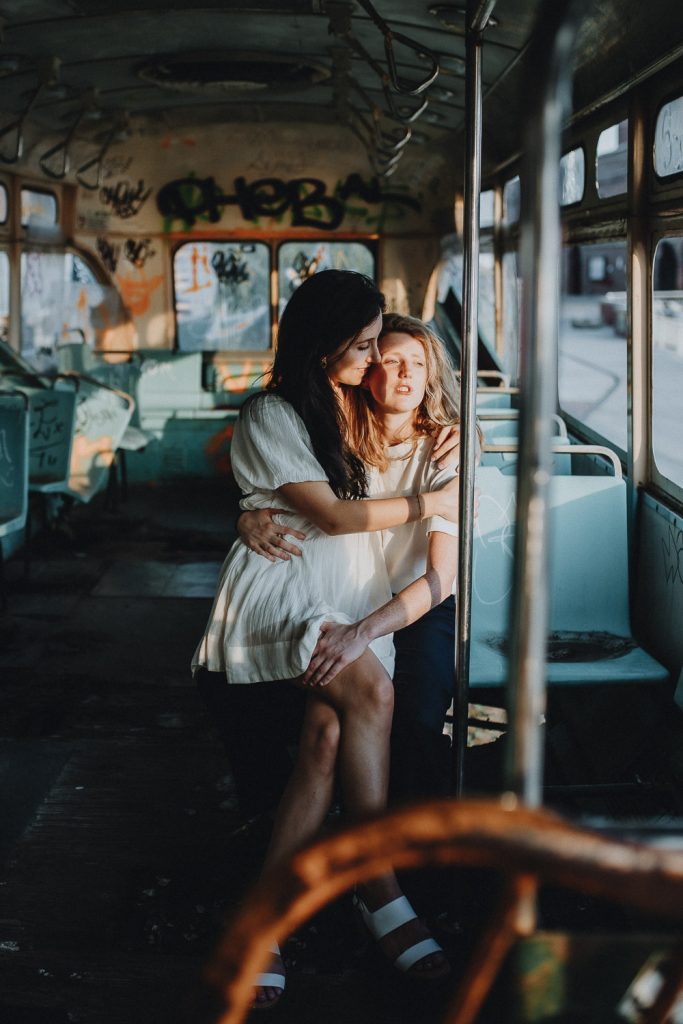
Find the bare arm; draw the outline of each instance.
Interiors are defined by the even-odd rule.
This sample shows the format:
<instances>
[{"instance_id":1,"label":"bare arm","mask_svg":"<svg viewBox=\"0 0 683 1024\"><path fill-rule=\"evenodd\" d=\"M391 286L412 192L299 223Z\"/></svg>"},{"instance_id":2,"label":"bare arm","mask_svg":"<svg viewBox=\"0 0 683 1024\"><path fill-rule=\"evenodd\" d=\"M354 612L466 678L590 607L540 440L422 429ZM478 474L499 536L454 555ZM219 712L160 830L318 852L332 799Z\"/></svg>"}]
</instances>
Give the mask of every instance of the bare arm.
<instances>
[{"instance_id":1,"label":"bare arm","mask_svg":"<svg viewBox=\"0 0 683 1024\"><path fill-rule=\"evenodd\" d=\"M447 534L435 532L429 535L428 555L426 572L379 609L353 625L325 623L308 667L303 677L303 683L312 686L324 686L331 682L341 670L361 656L372 640L410 625L451 594L457 568L458 546L457 538Z\"/></svg>"},{"instance_id":2,"label":"bare arm","mask_svg":"<svg viewBox=\"0 0 683 1024\"><path fill-rule=\"evenodd\" d=\"M326 482L311 482L282 485L279 490L287 500L298 512L328 535L337 535L382 530L436 515L457 522L457 480L452 480L440 490L430 491L417 496L362 500L340 500Z\"/></svg>"}]
</instances>

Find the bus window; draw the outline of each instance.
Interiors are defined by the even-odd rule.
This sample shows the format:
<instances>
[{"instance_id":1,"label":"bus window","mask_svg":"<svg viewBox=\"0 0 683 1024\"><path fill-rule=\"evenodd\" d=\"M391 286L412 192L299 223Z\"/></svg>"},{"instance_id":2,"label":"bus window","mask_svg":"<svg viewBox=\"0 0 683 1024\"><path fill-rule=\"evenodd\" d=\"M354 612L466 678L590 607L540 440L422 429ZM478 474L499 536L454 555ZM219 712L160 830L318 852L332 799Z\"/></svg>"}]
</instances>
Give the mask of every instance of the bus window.
<instances>
[{"instance_id":1,"label":"bus window","mask_svg":"<svg viewBox=\"0 0 683 1024\"><path fill-rule=\"evenodd\" d=\"M10 270L9 257L6 251L0 250L0 340L8 343L9 337L9 301L10 287L9 276Z\"/></svg>"},{"instance_id":2,"label":"bus window","mask_svg":"<svg viewBox=\"0 0 683 1024\"><path fill-rule=\"evenodd\" d=\"M503 191L503 222L506 227L519 221L521 205L521 194L520 177L516 176L505 183Z\"/></svg>"},{"instance_id":3,"label":"bus window","mask_svg":"<svg viewBox=\"0 0 683 1024\"><path fill-rule=\"evenodd\" d=\"M481 338L493 354L496 350L495 333L495 294L494 271L494 257L492 239L483 235L479 258L478 329Z\"/></svg>"},{"instance_id":4,"label":"bus window","mask_svg":"<svg viewBox=\"0 0 683 1024\"><path fill-rule=\"evenodd\" d=\"M270 248L262 242L200 242L190 241L181 245L174 254L173 267L178 348L183 351L267 350L271 344L270 315Z\"/></svg>"},{"instance_id":5,"label":"bus window","mask_svg":"<svg viewBox=\"0 0 683 1024\"><path fill-rule=\"evenodd\" d=\"M566 206L576 204L583 198L585 187L585 157L583 148L579 147L564 154L560 161L560 206Z\"/></svg>"},{"instance_id":6,"label":"bus window","mask_svg":"<svg viewBox=\"0 0 683 1024\"><path fill-rule=\"evenodd\" d=\"M494 190L490 190L480 193L480 228L484 229L493 227L494 221Z\"/></svg>"},{"instance_id":7,"label":"bus window","mask_svg":"<svg viewBox=\"0 0 683 1024\"><path fill-rule=\"evenodd\" d=\"M8 190L4 184L0 183L0 224L6 224L8 217Z\"/></svg>"},{"instance_id":8,"label":"bus window","mask_svg":"<svg viewBox=\"0 0 683 1024\"><path fill-rule=\"evenodd\" d=\"M279 312L280 314L290 296L303 280L320 270L332 269L353 270L364 274L374 279L375 273L375 260L373 252L366 244L360 242L320 240L322 241L292 241L281 244L278 250Z\"/></svg>"},{"instance_id":9,"label":"bus window","mask_svg":"<svg viewBox=\"0 0 683 1024\"><path fill-rule=\"evenodd\" d=\"M49 192L25 188L21 188L21 223L22 227L34 225L43 227L56 225L58 217L58 208L56 196Z\"/></svg>"},{"instance_id":10,"label":"bus window","mask_svg":"<svg viewBox=\"0 0 683 1024\"><path fill-rule=\"evenodd\" d=\"M39 372L50 372L58 369L57 347L66 344L83 343L94 349L110 329L118 325L126 316L117 291L98 282L92 270L79 255L68 252L52 252L25 250L21 255L21 354Z\"/></svg>"},{"instance_id":11,"label":"bus window","mask_svg":"<svg viewBox=\"0 0 683 1024\"><path fill-rule=\"evenodd\" d=\"M663 105L658 114L655 129L654 152L654 165L656 174L660 177L666 177L683 171L683 96Z\"/></svg>"},{"instance_id":12,"label":"bus window","mask_svg":"<svg viewBox=\"0 0 683 1024\"><path fill-rule=\"evenodd\" d=\"M627 251L625 241L572 245L564 247L562 268L563 278L559 344L559 396L562 409L619 448L625 451L627 447L627 317L626 284Z\"/></svg>"},{"instance_id":13,"label":"bus window","mask_svg":"<svg viewBox=\"0 0 683 1024\"><path fill-rule=\"evenodd\" d=\"M627 165L628 120L624 119L601 132L598 141L596 153L596 185L599 198L606 198L625 193L627 189Z\"/></svg>"},{"instance_id":14,"label":"bus window","mask_svg":"<svg viewBox=\"0 0 683 1024\"><path fill-rule=\"evenodd\" d=\"M503 351L502 355L504 372L508 374L514 384L518 378L519 331L520 313L521 283L518 274L518 255L514 250L503 254Z\"/></svg>"},{"instance_id":15,"label":"bus window","mask_svg":"<svg viewBox=\"0 0 683 1024\"><path fill-rule=\"evenodd\" d=\"M660 240L655 251L653 274L652 333L652 431L654 460L661 474L678 485L683 487L683 453L680 442L683 425L680 396L683 392L683 237L669 237Z\"/></svg>"}]
</instances>

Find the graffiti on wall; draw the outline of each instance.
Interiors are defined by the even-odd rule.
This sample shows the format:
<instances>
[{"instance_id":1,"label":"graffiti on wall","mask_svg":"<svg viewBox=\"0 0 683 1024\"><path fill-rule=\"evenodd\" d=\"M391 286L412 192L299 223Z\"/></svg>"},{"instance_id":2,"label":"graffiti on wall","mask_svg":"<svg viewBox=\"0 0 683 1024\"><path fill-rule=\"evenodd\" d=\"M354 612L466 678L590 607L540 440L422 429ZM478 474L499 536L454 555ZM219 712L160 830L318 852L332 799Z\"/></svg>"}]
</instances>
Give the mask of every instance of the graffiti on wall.
<instances>
[{"instance_id":1,"label":"graffiti on wall","mask_svg":"<svg viewBox=\"0 0 683 1024\"><path fill-rule=\"evenodd\" d=\"M164 229L171 232L178 220L187 231L199 221L219 223L225 206L237 206L243 219L257 223L260 218L270 218L281 221L288 216L290 226L332 231L339 227L347 214L354 213L368 220L367 205L380 205L384 211L375 218L386 217L389 210L396 216L402 216L409 210L420 212L421 205L418 199L397 189L386 191L375 177L367 181L358 174L351 174L329 194L326 183L316 178L302 177L285 181L278 178L262 178L248 183L243 176L233 180L234 193L227 194L213 177L199 178L191 176L173 180L162 187L157 194L157 207L165 222ZM360 200L365 206L352 207L349 202L354 199Z\"/></svg>"},{"instance_id":2,"label":"graffiti on wall","mask_svg":"<svg viewBox=\"0 0 683 1024\"><path fill-rule=\"evenodd\" d=\"M122 219L128 219L138 214L144 204L151 194L152 188L146 188L143 179L139 179L136 186L127 180L120 181L115 185L102 187L99 194L101 203L110 208L113 214Z\"/></svg>"}]
</instances>

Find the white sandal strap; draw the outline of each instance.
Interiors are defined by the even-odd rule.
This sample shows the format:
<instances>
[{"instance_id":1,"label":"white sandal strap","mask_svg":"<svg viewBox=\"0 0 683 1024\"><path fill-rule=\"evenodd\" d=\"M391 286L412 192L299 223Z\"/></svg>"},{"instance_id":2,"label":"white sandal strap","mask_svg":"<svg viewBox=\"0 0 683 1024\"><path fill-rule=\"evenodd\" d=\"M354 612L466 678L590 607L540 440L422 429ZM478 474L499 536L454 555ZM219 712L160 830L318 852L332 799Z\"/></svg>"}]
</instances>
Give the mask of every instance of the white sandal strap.
<instances>
[{"instance_id":1,"label":"white sandal strap","mask_svg":"<svg viewBox=\"0 0 683 1024\"><path fill-rule=\"evenodd\" d=\"M402 925L418 917L406 896L400 896L373 912L369 910L362 899L357 895L356 899L366 925L375 939L379 940Z\"/></svg>"},{"instance_id":2,"label":"white sandal strap","mask_svg":"<svg viewBox=\"0 0 683 1024\"><path fill-rule=\"evenodd\" d=\"M254 984L257 987L270 987L282 989L284 992L285 986L285 975L278 973L263 973L258 975Z\"/></svg>"},{"instance_id":3,"label":"white sandal strap","mask_svg":"<svg viewBox=\"0 0 683 1024\"><path fill-rule=\"evenodd\" d=\"M443 952L442 947L432 938L427 938L417 943L410 947L397 957L393 965L403 972L408 972L412 966L430 954Z\"/></svg>"}]
</instances>

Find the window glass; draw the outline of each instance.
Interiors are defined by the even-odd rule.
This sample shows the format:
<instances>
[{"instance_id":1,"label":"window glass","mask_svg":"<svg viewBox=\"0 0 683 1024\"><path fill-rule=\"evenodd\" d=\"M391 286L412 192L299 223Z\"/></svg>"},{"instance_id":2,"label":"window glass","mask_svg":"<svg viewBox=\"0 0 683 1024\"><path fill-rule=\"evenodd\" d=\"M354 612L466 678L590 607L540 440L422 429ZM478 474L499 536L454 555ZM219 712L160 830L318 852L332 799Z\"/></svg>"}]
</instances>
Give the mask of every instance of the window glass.
<instances>
[{"instance_id":1,"label":"window glass","mask_svg":"<svg viewBox=\"0 0 683 1024\"><path fill-rule=\"evenodd\" d=\"M580 202L583 197L585 186L585 158L583 149L579 147L570 151L563 155L560 161L560 205L565 206Z\"/></svg>"},{"instance_id":2,"label":"window glass","mask_svg":"<svg viewBox=\"0 0 683 1024\"><path fill-rule=\"evenodd\" d=\"M0 341L9 342L9 324L10 268L8 252L0 251Z\"/></svg>"},{"instance_id":3,"label":"window glass","mask_svg":"<svg viewBox=\"0 0 683 1024\"><path fill-rule=\"evenodd\" d=\"M352 270L365 274L371 278L375 277L375 263L374 254L368 246L361 242L320 240L310 242L304 241L284 242L278 249L279 312L280 314L291 295L305 279L318 271L330 269Z\"/></svg>"},{"instance_id":4,"label":"window glass","mask_svg":"<svg viewBox=\"0 0 683 1024\"><path fill-rule=\"evenodd\" d=\"M513 383L518 380L519 328L520 321L521 283L519 276L518 261L518 254L514 252L506 252L503 256L503 348L502 359L504 372L508 374Z\"/></svg>"},{"instance_id":5,"label":"window glass","mask_svg":"<svg viewBox=\"0 0 683 1024\"><path fill-rule=\"evenodd\" d=\"M491 352L495 352L495 294L494 271L494 256L490 239L482 239L479 260L478 329L480 336Z\"/></svg>"},{"instance_id":6,"label":"window glass","mask_svg":"<svg viewBox=\"0 0 683 1024\"><path fill-rule=\"evenodd\" d=\"M270 252L267 244L256 242L215 243L209 242L191 242L181 245L175 253L173 265L178 346L183 351L263 350L271 347L270 316Z\"/></svg>"},{"instance_id":7,"label":"window glass","mask_svg":"<svg viewBox=\"0 0 683 1024\"><path fill-rule=\"evenodd\" d=\"M628 141L628 120L624 119L601 132L598 141L596 153L596 185L599 198L605 198L625 193L627 189L628 161L627 145Z\"/></svg>"},{"instance_id":8,"label":"window glass","mask_svg":"<svg viewBox=\"0 0 683 1024\"><path fill-rule=\"evenodd\" d=\"M664 177L683 171L683 96L665 104L658 113L655 129L654 152L654 164L657 175Z\"/></svg>"},{"instance_id":9,"label":"window glass","mask_svg":"<svg viewBox=\"0 0 683 1024\"><path fill-rule=\"evenodd\" d=\"M6 224L8 217L8 191L4 184L0 183L0 224Z\"/></svg>"},{"instance_id":10,"label":"window glass","mask_svg":"<svg viewBox=\"0 0 683 1024\"><path fill-rule=\"evenodd\" d=\"M79 255L68 252L23 251L21 255L21 354L39 372L49 372L58 369L57 347L65 344L84 343L94 348L101 333L127 319L116 289L99 284L92 270Z\"/></svg>"},{"instance_id":11,"label":"window glass","mask_svg":"<svg viewBox=\"0 0 683 1024\"><path fill-rule=\"evenodd\" d=\"M504 185L503 196L503 219L505 225L510 225L519 221L521 208L521 193L520 176L515 176Z\"/></svg>"},{"instance_id":12,"label":"window glass","mask_svg":"<svg viewBox=\"0 0 683 1024\"><path fill-rule=\"evenodd\" d=\"M56 196L51 193L22 188L21 193L21 224L24 228L29 225L44 226L56 225L58 209Z\"/></svg>"},{"instance_id":13,"label":"window glass","mask_svg":"<svg viewBox=\"0 0 683 1024\"><path fill-rule=\"evenodd\" d=\"M624 451L627 447L627 318L626 287L627 253L625 241L565 246L563 253L562 269L563 277L559 341L559 395L561 408Z\"/></svg>"},{"instance_id":14,"label":"window glass","mask_svg":"<svg viewBox=\"0 0 683 1024\"><path fill-rule=\"evenodd\" d=\"M670 237L660 240L655 251L653 275L652 340L652 418L653 452L656 465L662 475L683 487L683 448L680 443L683 432L683 407L680 400L683 390L683 237Z\"/></svg>"},{"instance_id":15,"label":"window glass","mask_svg":"<svg viewBox=\"0 0 683 1024\"><path fill-rule=\"evenodd\" d=\"M485 228L492 227L494 222L494 190L490 190L480 193L480 228Z\"/></svg>"}]
</instances>

